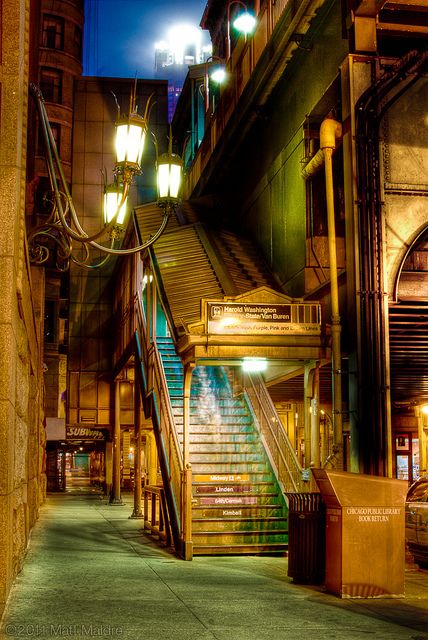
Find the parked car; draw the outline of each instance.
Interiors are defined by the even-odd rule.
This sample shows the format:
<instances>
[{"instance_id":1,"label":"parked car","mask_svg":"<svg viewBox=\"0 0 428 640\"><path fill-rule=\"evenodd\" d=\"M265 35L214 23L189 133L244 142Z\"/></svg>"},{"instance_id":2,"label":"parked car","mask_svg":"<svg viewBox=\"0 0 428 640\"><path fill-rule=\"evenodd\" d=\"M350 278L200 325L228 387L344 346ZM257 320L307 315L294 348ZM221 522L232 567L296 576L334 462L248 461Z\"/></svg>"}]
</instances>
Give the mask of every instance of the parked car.
<instances>
[{"instance_id":1,"label":"parked car","mask_svg":"<svg viewBox=\"0 0 428 640\"><path fill-rule=\"evenodd\" d=\"M408 544L409 550L418 564L428 565L428 476L424 476L412 484L407 494L405 513L405 524L406 540Z\"/></svg>"}]
</instances>

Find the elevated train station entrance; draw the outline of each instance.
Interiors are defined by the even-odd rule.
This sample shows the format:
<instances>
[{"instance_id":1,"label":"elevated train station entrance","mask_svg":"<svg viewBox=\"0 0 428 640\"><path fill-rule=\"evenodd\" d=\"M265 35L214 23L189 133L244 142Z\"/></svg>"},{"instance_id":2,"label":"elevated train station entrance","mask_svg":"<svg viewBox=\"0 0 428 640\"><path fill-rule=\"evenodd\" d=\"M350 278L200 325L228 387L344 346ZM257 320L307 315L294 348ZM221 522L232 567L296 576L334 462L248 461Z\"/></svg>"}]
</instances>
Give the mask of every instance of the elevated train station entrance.
<instances>
[{"instance_id":1,"label":"elevated train station entrance","mask_svg":"<svg viewBox=\"0 0 428 640\"><path fill-rule=\"evenodd\" d=\"M284 553L287 548L288 533L286 492L313 489L308 466L319 463L321 454L310 429L320 428L320 368L330 361L329 337L322 322L320 303L291 298L274 288L274 280L251 252L250 244L227 232L222 233L221 251L218 236L196 223L173 228L157 241L142 272L123 274L124 281L137 282L133 320L124 331L124 348L118 355L118 375L129 367L134 368L135 387L140 389L145 418L151 420L158 456L158 470L165 502L160 495L158 509L141 515L146 519L159 518L159 523L147 523L155 531L167 521L171 538L178 554L189 559L195 554ZM278 412L267 390L265 379L297 375L303 371L306 379L306 394L300 403ZM141 500L157 500L158 489L149 483L143 487ZM137 460L139 435L138 426L134 440ZM325 441L331 439L330 425L326 426ZM315 459L308 458L312 442ZM310 405L313 418L305 420ZM123 300L123 308L129 308L127 301Z\"/></svg>"}]
</instances>

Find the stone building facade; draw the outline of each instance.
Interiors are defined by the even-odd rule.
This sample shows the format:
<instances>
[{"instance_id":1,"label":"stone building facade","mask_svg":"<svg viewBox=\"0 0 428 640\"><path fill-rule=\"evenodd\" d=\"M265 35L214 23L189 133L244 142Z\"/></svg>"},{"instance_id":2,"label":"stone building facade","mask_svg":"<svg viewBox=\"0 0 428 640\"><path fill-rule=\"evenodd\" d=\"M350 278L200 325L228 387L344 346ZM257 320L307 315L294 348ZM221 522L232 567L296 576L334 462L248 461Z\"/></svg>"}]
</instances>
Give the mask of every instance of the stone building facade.
<instances>
[{"instance_id":1,"label":"stone building facade","mask_svg":"<svg viewBox=\"0 0 428 640\"><path fill-rule=\"evenodd\" d=\"M13 580L22 565L30 534L45 496L43 403L44 397L42 349L43 333L44 273L30 267L26 243L25 224L28 90L29 69L30 0L1 0L1 119L2 125L0 142L1 210L2 234L0 244L0 278L2 289L0 317L0 377L1 381L0 414L0 612L5 603Z\"/></svg>"},{"instance_id":2,"label":"stone building facade","mask_svg":"<svg viewBox=\"0 0 428 640\"><path fill-rule=\"evenodd\" d=\"M1 24L1 158L0 162L2 199L1 215L3 230L0 251L0 276L3 290L0 325L0 375L2 382L0 428L0 612L6 601L12 583L22 564L31 531L46 494L46 420L61 415L60 385L65 383L65 365L61 345L65 332L65 321L60 302L65 281L54 269L32 266L27 241L27 232L46 218L46 196L48 180L41 137L37 122L35 106L30 96L29 85L33 83L42 87L67 179L71 184L71 169L74 81L81 73L84 0L2 0L0 16Z\"/></svg>"}]
</instances>

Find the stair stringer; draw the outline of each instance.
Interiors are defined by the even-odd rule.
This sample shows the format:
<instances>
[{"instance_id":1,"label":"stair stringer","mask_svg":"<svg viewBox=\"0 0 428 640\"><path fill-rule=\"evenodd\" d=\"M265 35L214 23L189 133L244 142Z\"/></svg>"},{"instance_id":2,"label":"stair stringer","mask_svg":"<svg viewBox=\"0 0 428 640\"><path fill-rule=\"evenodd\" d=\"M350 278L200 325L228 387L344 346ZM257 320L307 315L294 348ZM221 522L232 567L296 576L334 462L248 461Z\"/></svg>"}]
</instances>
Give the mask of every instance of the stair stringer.
<instances>
[{"instance_id":1,"label":"stair stringer","mask_svg":"<svg viewBox=\"0 0 428 640\"><path fill-rule=\"evenodd\" d=\"M144 359L138 331L136 331L134 336L136 361L140 364L137 370L137 383L141 391L145 415L151 418L159 460L163 484L168 511L169 524L176 553L183 558L184 554L182 539L182 517L180 499L182 492L182 486L176 488L172 487L170 457L168 454L164 436L164 431L155 388L149 391L148 386L147 363ZM183 465L181 465L180 476L182 476Z\"/></svg>"}]
</instances>

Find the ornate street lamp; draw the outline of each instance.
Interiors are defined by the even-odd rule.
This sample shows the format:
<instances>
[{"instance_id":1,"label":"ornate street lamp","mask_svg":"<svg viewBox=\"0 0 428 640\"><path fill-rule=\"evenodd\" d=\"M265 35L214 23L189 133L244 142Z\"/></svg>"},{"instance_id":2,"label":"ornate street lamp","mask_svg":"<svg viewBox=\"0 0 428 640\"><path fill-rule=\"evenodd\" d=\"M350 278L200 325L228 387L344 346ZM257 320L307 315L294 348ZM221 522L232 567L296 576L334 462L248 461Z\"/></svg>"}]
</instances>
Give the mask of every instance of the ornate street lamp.
<instances>
[{"instance_id":1,"label":"ornate street lamp","mask_svg":"<svg viewBox=\"0 0 428 640\"><path fill-rule=\"evenodd\" d=\"M104 223L106 228L113 220L118 227L123 227L125 221L127 210L127 198L124 198L124 187L122 184L115 183L108 185L104 188L104 201L103 205Z\"/></svg>"},{"instance_id":2,"label":"ornate street lamp","mask_svg":"<svg viewBox=\"0 0 428 640\"><path fill-rule=\"evenodd\" d=\"M246 35L250 34L254 31L256 24L256 18L248 9L247 5L240 0L230 0L227 6L227 23L226 60L229 60L231 54L231 7L234 5L239 5L242 9L235 17L232 23L232 26L238 31Z\"/></svg>"},{"instance_id":3,"label":"ornate street lamp","mask_svg":"<svg viewBox=\"0 0 428 640\"><path fill-rule=\"evenodd\" d=\"M183 166L182 158L178 155L172 152L172 133L170 129L169 145L167 152L157 157L157 178L158 198L157 203L161 208L170 204L178 204L181 185Z\"/></svg>"},{"instance_id":4,"label":"ornate street lamp","mask_svg":"<svg viewBox=\"0 0 428 640\"><path fill-rule=\"evenodd\" d=\"M150 99L146 105L146 110L144 116L139 115L137 111L136 98L136 86L131 95L130 101L129 114L124 116L120 114L115 124L116 130L115 148L116 150L116 160L115 173L125 176L129 173L133 175L140 172L141 163L148 126L148 118Z\"/></svg>"},{"instance_id":5,"label":"ornate street lamp","mask_svg":"<svg viewBox=\"0 0 428 640\"><path fill-rule=\"evenodd\" d=\"M225 60L216 56L209 56L205 62L204 82L205 86L204 88L205 96L205 111L208 112L210 107L210 80L218 84L224 83L227 77L225 66Z\"/></svg>"},{"instance_id":6,"label":"ornate street lamp","mask_svg":"<svg viewBox=\"0 0 428 640\"><path fill-rule=\"evenodd\" d=\"M144 116L138 115L136 103L136 84L131 95L129 112L126 116L119 113L116 123L116 163L114 169L114 182L104 187L104 226L96 233L92 235L87 234L80 223L66 180L40 89L32 84L30 86L36 101L45 147L47 167L53 194L52 210L47 221L31 230L28 239L31 261L39 265L48 261L50 254L46 238L57 245L57 268L62 271L68 270L70 261L84 268L93 269L104 265L111 255L128 255L142 251L155 242L164 231L171 213L179 203L179 190L181 182L182 162L180 157L172 153L172 136L170 135L168 152L159 157L155 138L159 191L158 204L163 210L163 218L157 231L145 242L130 248L118 248L118 241L124 233L126 226L127 200L130 188L135 176L141 173L141 164L145 140L147 135L150 107L150 98L146 105ZM90 263L89 248L93 248L107 255L95 263ZM73 241L80 243L84 250L84 259L78 259L73 252ZM108 245L100 243L102 238L108 238Z\"/></svg>"}]
</instances>

